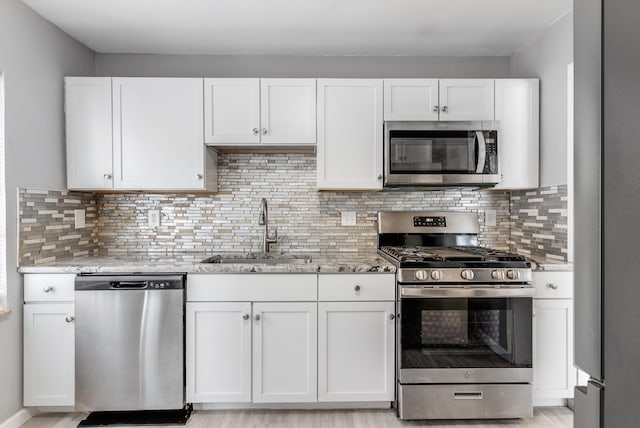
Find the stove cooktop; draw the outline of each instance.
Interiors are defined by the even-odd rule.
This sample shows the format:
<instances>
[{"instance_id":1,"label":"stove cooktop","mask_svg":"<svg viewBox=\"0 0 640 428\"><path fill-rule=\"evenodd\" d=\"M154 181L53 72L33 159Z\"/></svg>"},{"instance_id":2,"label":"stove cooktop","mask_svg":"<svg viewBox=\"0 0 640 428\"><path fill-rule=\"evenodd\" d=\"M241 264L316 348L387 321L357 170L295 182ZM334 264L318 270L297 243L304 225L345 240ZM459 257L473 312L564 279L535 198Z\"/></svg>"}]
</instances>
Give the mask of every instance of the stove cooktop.
<instances>
[{"instance_id":1,"label":"stove cooktop","mask_svg":"<svg viewBox=\"0 0 640 428\"><path fill-rule=\"evenodd\" d=\"M422 267L455 268L470 268L474 267L481 268L502 267L506 268L511 267L526 268L531 266L524 256L517 254L489 248L473 246L435 247L417 246L413 247L401 246L384 246L379 249L380 253L399 267L415 268Z\"/></svg>"}]
</instances>

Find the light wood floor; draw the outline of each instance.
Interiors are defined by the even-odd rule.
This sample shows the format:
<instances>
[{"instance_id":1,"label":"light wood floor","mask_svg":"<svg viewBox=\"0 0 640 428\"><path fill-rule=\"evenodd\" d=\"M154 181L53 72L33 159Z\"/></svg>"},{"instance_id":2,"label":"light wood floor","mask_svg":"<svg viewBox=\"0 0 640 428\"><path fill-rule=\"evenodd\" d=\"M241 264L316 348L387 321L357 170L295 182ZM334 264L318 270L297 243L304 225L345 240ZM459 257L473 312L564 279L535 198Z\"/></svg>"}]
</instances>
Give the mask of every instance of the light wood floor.
<instances>
[{"instance_id":1,"label":"light wood floor","mask_svg":"<svg viewBox=\"0 0 640 428\"><path fill-rule=\"evenodd\" d=\"M485 421L414 421L408 422L400 421L392 410L322 410L300 411L262 410L204 411L194 411L186 427L191 428L219 427L230 428L284 427L301 428L364 428L409 427L439 427L509 428L513 427L534 428L571 428L573 424L573 414L569 409L561 407L535 408L534 417L520 420ZM75 428L85 415L81 414L48 414L34 417L22 426L25 428Z\"/></svg>"}]
</instances>

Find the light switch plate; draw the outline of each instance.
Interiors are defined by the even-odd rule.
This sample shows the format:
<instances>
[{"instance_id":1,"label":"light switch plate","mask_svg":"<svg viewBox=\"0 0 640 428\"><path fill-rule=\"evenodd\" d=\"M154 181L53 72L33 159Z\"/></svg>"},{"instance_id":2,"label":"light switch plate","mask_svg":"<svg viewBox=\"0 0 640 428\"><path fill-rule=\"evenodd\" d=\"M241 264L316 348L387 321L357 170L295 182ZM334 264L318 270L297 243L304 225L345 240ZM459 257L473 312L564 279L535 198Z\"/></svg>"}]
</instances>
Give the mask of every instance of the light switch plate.
<instances>
[{"instance_id":1,"label":"light switch plate","mask_svg":"<svg viewBox=\"0 0 640 428\"><path fill-rule=\"evenodd\" d=\"M74 212L74 219L75 229L85 228L85 210L83 209L75 209Z\"/></svg>"},{"instance_id":2,"label":"light switch plate","mask_svg":"<svg viewBox=\"0 0 640 428\"><path fill-rule=\"evenodd\" d=\"M148 213L148 226L151 227L159 227L160 225L160 211L158 210L149 210Z\"/></svg>"},{"instance_id":3,"label":"light switch plate","mask_svg":"<svg viewBox=\"0 0 640 428\"><path fill-rule=\"evenodd\" d=\"M497 217L496 210L485 210L485 219L484 223L485 227L496 227L497 225Z\"/></svg>"},{"instance_id":4,"label":"light switch plate","mask_svg":"<svg viewBox=\"0 0 640 428\"><path fill-rule=\"evenodd\" d=\"M356 226L356 212L348 211L344 211L342 212L341 213L341 225L344 226Z\"/></svg>"}]
</instances>

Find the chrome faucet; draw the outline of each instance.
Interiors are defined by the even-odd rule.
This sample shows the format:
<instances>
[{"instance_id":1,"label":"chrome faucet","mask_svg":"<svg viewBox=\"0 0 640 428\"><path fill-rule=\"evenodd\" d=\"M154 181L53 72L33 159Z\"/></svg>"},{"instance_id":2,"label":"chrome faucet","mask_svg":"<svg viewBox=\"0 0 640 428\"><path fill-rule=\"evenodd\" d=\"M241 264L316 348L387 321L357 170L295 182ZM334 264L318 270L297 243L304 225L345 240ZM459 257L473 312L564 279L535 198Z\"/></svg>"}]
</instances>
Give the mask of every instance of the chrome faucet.
<instances>
[{"instance_id":1,"label":"chrome faucet","mask_svg":"<svg viewBox=\"0 0 640 428\"><path fill-rule=\"evenodd\" d=\"M259 216L259 225L264 225L263 238L263 252L268 253L270 250L270 245L276 243L278 238L277 235L277 228L274 232L274 236L272 237L269 236L268 223L268 207L266 198L262 198L261 203L261 208Z\"/></svg>"}]
</instances>

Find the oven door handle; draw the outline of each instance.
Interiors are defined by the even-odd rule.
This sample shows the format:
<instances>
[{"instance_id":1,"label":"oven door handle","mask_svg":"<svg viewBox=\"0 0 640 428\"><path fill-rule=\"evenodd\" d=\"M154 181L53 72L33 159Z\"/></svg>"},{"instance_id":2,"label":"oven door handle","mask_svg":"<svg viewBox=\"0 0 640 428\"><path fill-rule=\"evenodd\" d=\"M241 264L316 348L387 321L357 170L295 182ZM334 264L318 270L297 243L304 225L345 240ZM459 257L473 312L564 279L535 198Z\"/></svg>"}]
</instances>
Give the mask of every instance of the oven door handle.
<instances>
[{"instance_id":1,"label":"oven door handle","mask_svg":"<svg viewBox=\"0 0 640 428\"><path fill-rule=\"evenodd\" d=\"M533 297L534 293L534 288L437 288L415 287L401 287L400 294L402 298L481 298L504 297Z\"/></svg>"},{"instance_id":2,"label":"oven door handle","mask_svg":"<svg viewBox=\"0 0 640 428\"><path fill-rule=\"evenodd\" d=\"M476 131L476 135L478 148L478 154L477 158L478 160L476 168L476 174L483 174L486 158L486 142L482 131Z\"/></svg>"}]
</instances>

